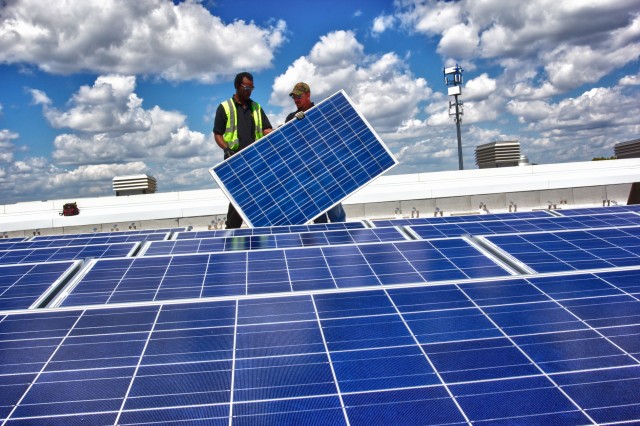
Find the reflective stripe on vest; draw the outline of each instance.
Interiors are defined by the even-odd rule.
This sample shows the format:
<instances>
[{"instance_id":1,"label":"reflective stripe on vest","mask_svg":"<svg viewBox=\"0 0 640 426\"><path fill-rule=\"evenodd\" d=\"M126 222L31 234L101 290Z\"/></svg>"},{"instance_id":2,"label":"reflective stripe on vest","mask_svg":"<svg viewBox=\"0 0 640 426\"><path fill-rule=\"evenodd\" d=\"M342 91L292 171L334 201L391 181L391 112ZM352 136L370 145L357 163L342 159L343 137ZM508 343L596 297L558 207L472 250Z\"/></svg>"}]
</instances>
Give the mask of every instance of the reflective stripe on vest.
<instances>
[{"instance_id":1,"label":"reflective stripe on vest","mask_svg":"<svg viewBox=\"0 0 640 426\"><path fill-rule=\"evenodd\" d=\"M224 109L227 116L227 122L225 132L223 136L224 141L228 144L229 148L235 151L239 148L238 130L237 123L237 112L235 103L232 98L222 103ZM257 140L264 136L262 130L261 108L259 104L253 101L251 105L255 128L255 140Z\"/></svg>"}]
</instances>

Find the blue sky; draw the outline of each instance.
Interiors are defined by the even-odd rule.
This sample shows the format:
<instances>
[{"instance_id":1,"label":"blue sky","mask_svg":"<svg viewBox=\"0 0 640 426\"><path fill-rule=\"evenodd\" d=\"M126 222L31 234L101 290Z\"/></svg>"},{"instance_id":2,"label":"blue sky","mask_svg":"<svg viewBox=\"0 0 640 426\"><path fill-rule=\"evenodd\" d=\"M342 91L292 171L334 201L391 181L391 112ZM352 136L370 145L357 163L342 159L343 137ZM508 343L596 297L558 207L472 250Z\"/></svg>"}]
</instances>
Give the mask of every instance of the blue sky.
<instances>
[{"instance_id":1,"label":"blue sky","mask_svg":"<svg viewBox=\"0 0 640 426\"><path fill-rule=\"evenodd\" d=\"M454 170L458 168L456 132L449 110L442 68L458 63L464 68L462 137L465 168L475 168L474 150L477 145L502 140L520 140L522 152L539 164L590 160L594 157L612 156L615 143L636 139L640 133L640 3L636 0L534 0L506 3L502 0L288 1L221 0L217 1L118 0L74 1L9 0L0 8L0 203L113 195L111 181L114 176L145 173L156 176L160 192L214 188L215 184L206 170L223 159L210 134L217 105L233 93L233 77L240 71L250 71L255 77L253 99L261 103L276 127L295 107L287 95L297 81L309 82L315 102L343 89L400 161L393 174Z\"/></svg>"}]
</instances>

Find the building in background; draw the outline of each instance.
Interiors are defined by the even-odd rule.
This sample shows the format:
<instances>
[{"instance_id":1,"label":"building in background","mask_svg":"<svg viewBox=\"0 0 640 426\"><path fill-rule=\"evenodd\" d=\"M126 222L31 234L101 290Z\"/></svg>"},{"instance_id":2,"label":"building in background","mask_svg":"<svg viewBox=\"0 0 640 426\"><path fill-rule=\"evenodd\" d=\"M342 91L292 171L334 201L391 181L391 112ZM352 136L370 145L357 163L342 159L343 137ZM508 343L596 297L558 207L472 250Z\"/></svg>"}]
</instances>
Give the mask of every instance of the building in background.
<instances>
[{"instance_id":1,"label":"building in background","mask_svg":"<svg viewBox=\"0 0 640 426\"><path fill-rule=\"evenodd\" d=\"M518 166L521 162L520 145L519 141L498 141L477 146L475 152L476 164L480 169ZM523 155L522 161L528 164L528 159Z\"/></svg>"},{"instance_id":2,"label":"building in background","mask_svg":"<svg viewBox=\"0 0 640 426\"><path fill-rule=\"evenodd\" d=\"M619 143L614 146L614 151L616 158L621 159L640 158L640 139L636 139L631 141L623 142Z\"/></svg>"},{"instance_id":3,"label":"building in background","mask_svg":"<svg viewBox=\"0 0 640 426\"><path fill-rule=\"evenodd\" d=\"M144 174L136 175L113 177L113 189L117 196L147 194L151 194L156 192L157 186L156 180L154 177Z\"/></svg>"}]
</instances>

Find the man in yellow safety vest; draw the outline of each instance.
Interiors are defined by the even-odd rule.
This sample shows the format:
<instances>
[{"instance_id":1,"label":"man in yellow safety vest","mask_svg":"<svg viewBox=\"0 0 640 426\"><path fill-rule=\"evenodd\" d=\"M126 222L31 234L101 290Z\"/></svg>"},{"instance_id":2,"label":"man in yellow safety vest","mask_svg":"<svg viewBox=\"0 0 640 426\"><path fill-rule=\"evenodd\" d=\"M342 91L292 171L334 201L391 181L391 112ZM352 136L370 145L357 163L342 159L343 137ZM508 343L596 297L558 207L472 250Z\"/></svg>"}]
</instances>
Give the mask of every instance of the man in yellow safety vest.
<instances>
[{"instance_id":1,"label":"man in yellow safety vest","mask_svg":"<svg viewBox=\"0 0 640 426\"><path fill-rule=\"evenodd\" d=\"M250 96L254 89L253 76L247 72L241 72L235 77L234 84L236 91L232 97L219 105L216 112L213 130L215 142L224 152L224 158L226 159L272 131L272 127L264 111L258 103L253 101ZM237 228L241 227L243 220L230 202L227 216L226 225L227 229Z\"/></svg>"}]
</instances>

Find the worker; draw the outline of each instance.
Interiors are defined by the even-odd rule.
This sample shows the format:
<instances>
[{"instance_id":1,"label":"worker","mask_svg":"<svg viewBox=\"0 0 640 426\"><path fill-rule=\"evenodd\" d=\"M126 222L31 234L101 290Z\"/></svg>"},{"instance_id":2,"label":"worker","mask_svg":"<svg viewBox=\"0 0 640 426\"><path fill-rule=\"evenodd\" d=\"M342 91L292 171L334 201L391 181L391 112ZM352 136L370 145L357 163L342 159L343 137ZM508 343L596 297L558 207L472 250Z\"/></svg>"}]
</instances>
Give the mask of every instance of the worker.
<instances>
[{"instance_id":1,"label":"worker","mask_svg":"<svg viewBox=\"0 0 640 426\"><path fill-rule=\"evenodd\" d=\"M213 131L216 144L223 150L225 160L272 131L272 127L264 111L259 104L251 99L251 94L255 87L252 74L246 72L237 73L234 81L235 93L231 98L223 102L218 106L215 117ZM230 202L226 222L226 229L240 228L244 220Z\"/></svg>"},{"instance_id":2,"label":"worker","mask_svg":"<svg viewBox=\"0 0 640 426\"><path fill-rule=\"evenodd\" d=\"M298 119L303 119L307 110L314 106L314 104L311 100L311 94L309 85L303 82L298 82L289 95L293 100L297 108L297 111L291 113L286 117L285 122L288 122L295 118ZM333 207L315 219L313 223L346 222L346 213L341 203L339 203Z\"/></svg>"}]
</instances>

